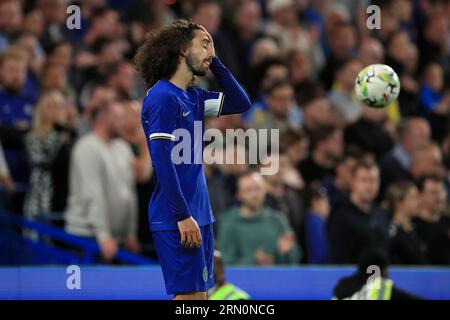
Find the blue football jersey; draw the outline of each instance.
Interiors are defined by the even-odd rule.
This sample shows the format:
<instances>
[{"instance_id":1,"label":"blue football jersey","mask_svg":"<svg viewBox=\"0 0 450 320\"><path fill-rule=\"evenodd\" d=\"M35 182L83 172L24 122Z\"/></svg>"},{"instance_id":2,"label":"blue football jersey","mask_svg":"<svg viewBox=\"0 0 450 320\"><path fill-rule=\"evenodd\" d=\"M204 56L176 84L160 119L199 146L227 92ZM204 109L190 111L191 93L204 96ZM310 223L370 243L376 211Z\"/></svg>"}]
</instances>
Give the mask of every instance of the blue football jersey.
<instances>
[{"instance_id":1,"label":"blue football jersey","mask_svg":"<svg viewBox=\"0 0 450 320\"><path fill-rule=\"evenodd\" d=\"M164 166L155 167L156 184L149 205L149 215L150 227L152 231L174 230L178 229L177 222L189 216L193 217L197 222L199 226L205 226L215 221L210 204L207 186L202 162L204 122L205 116L220 116L223 100L223 93L207 91L196 87L189 87L186 91L165 80L160 80L148 91L143 103L141 114L141 121L147 140L148 148L154 162L162 154L167 154L167 149L169 145L172 151L180 143L189 147L182 150L177 154L187 162L173 161L173 157L157 160L163 162ZM159 145L157 150L151 144L158 140L169 140L163 145ZM180 130L190 135L179 134ZM169 179L172 181L161 181L161 179Z\"/></svg>"}]
</instances>

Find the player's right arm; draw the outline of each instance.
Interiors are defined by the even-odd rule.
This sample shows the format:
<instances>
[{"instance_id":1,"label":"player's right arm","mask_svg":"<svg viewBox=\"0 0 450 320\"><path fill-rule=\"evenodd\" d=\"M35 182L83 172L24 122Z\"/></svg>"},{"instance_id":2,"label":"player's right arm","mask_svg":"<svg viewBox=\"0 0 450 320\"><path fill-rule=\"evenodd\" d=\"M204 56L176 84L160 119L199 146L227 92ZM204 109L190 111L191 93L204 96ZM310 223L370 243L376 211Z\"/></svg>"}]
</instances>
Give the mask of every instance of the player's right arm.
<instances>
[{"instance_id":1,"label":"player's right arm","mask_svg":"<svg viewBox=\"0 0 450 320\"><path fill-rule=\"evenodd\" d=\"M168 205L169 210L166 214L172 215L176 218L181 237L181 244L187 247L191 247L200 246L201 238L200 230L197 223L193 218L186 200L183 194L174 164L171 157L172 150L174 146L175 140L174 132L177 127L177 119L180 115L180 108L174 96L166 94L161 94L157 100L147 105L144 103L142 114L143 125L146 127L146 133L149 139L149 150L156 177L161 187L162 192Z\"/></svg>"}]
</instances>

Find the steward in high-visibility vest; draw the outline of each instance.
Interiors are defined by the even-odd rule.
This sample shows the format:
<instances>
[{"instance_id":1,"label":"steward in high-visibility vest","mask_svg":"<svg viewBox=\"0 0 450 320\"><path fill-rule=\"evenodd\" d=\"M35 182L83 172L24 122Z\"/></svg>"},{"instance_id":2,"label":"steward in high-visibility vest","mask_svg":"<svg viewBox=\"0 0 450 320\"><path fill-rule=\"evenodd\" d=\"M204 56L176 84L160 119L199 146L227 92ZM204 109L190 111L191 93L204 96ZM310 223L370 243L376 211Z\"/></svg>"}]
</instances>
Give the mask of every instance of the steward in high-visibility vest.
<instances>
[{"instance_id":1,"label":"steward in high-visibility vest","mask_svg":"<svg viewBox=\"0 0 450 320\"><path fill-rule=\"evenodd\" d=\"M251 299L248 293L247 293L233 284L230 283L225 280L225 275L223 263L221 256L221 254L218 250L214 250L214 273L216 285L208 291L209 300L249 300Z\"/></svg>"},{"instance_id":2,"label":"steward in high-visibility vest","mask_svg":"<svg viewBox=\"0 0 450 320\"><path fill-rule=\"evenodd\" d=\"M388 271L389 267L389 261L386 252L377 248L371 248L365 250L361 255L359 259L358 269L354 274L340 279L333 291L333 300L417 300L422 298L413 294L396 287L391 279L389 279Z\"/></svg>"},{"instance_id":3,"label":"steward in high-visibility vest","mask_svg":"<svg viewBox=\"0 0 450 320\"><path fill-rule=\"evenodd\" d=\"M250 300L250 296L245 292L231 283L227 283L218 288L214 287L212 292L209 298L209 300Z\"/></svg>"}]
</instances>

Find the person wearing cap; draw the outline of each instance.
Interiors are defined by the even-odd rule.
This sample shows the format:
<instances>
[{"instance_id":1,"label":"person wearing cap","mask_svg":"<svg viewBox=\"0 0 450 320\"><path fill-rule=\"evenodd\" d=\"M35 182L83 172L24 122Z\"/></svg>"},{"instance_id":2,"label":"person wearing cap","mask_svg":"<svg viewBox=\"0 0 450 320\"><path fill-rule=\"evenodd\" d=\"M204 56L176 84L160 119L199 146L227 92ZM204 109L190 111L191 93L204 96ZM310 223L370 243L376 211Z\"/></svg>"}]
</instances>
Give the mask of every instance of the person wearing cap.
<instances>
[{"instance_id":1,"label":"person wearing cap","mask_svg":"<svg viewBox=\"0 0 450 320\"><path fill-rule=\"evenodd\" d=\"M209 296L208 300L249 300L251 299L248 293L244 291L235 285L227 281L225 278L224 266L221 253L217 249L214 252L214 273L215 281L216 285L210 289Z\"/></svg>"}]
</instances>

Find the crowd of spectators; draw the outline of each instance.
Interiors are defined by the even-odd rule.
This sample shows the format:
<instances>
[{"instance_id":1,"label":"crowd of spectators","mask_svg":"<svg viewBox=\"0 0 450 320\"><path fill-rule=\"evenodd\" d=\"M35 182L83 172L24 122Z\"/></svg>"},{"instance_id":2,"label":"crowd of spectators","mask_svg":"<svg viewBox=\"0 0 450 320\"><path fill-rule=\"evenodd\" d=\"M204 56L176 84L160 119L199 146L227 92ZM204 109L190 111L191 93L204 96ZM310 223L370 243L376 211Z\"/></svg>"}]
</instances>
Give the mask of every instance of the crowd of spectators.
<instances>
[{"instance_id":1,"label":"crowd of spectators","mask_svg":"<svg viewBox=\"0 0 450 320\"><path fill-rule=\"evenodd\" d=\"M245 265L304 264L355 264L363 252L376 247L388 254L393 264L428 265L450 265L450 5L449 0L182 0L82 0L0 0L0 181L2 193L1 207L31 219L49 221L55 212L61 212L64 219L55 225L71 233L98 240L105 261L112 261L119 246L152 256L147 207L154 183L151 162L140 121L141 102L148 88L133 69L132 60L146 33L179 18L186 18L203 25L213 37L217 55L248 92L253 106L246 114L207 119L206 128L229 129L280 129L280 154L269 155L269 160L278 162L279 171L271 175L260 175L258 169L246 163L204 165L212 207L216 218L216 245L222 251L225 264ZM385 109L375 109L364 106L356 98L353 91L354 79L361 68L374 63L387 63L398 73L402 89L397 100ZM368 29L366 8L371 4L380 6L381 29ZM77 4L81 13L79 29L67 28L67 6ZM220 90L210 73L197 84L209 90Z\"/></svg>"}]
</instances>

